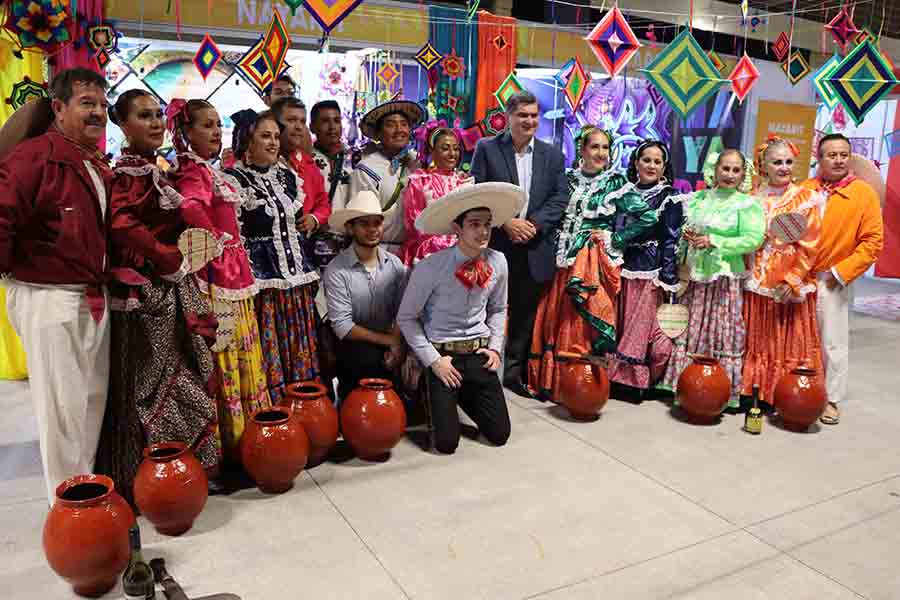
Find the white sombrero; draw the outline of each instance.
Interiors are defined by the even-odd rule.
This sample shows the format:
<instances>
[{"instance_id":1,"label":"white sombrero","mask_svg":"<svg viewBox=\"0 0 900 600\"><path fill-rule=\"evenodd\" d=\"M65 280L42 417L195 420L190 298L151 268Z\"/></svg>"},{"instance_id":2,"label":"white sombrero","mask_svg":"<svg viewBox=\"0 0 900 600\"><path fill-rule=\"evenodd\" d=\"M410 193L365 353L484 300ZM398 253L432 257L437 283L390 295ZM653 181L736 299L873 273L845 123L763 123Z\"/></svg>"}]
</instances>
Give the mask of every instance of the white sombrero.
<instances>
[{"instance_id":1,"label":"white sombrero","mask_svg":"<svg viewBox=\"0 0 900 600\"><path fill-rule=\"evenodd\" d=\"M424 121L425 115L424 109L418 104L412 101L400 100L396 100L387 102L376 107L365 114L360 123L360 128L362 132L367 138L375 140L377 132L376 127L379 120L387 115L398 113L404 115L409 122L411 131L419 126Z\"/></svg>"},{"instance_id":2,"label":"white sombrero","mask_svg":"<svg viewBox=\"0 0 900 600\"><path fill-rule=\"evenodd\" d=\"M424 233L443 235L452 233L452 222L461 214L471 209L484 207L491 210L493 224L498 227L518 214L525 202L524 192L521 187L509 183L495 182L463 185L428 205L416 219L415 225L418 230Z\"/></svg>"},{"instance_id":3,"label":"white sombrero","mask_svg":"<svg viewBox=\"0 0 900 600\"><path fill-rule=\"evenodd\" d=\"M375 192L368 190L364 190L359 192L347 205L345 209L334 211L329 219L328 224L332 231L339 233L343 233L345 224L349 221L356 218L364 216L383 215L382 208L378 197Z\"/></svg>"}]
</instances>

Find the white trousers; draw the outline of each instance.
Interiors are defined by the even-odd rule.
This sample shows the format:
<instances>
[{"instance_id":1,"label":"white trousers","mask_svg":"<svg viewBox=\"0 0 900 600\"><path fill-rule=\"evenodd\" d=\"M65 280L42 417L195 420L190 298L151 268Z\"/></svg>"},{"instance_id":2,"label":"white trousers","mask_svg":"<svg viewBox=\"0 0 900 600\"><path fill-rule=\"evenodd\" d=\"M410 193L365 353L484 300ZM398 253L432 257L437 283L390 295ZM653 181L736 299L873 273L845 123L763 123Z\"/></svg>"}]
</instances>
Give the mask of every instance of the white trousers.
<instances>
[{"instance_id":1,"label":"white trousers","mask_svg":"<svg viewBox=\"0 0 900 600\"><path fill-rule=\"evenodd\" d=\"M9 319L22 341L26 352L30 389L37 416L41 454L49 503L55 503L55 489L63 481L75 475L92 473L107 399L110 351L109 313L107 308L99 324L92 318L83 292L59 288L34 286L13 282L8 284L7 302Z\"/></svg>"},{"instance_id":2,"label":"white trousers","mask_svg":"<svg viewBox=\"0 0 900 600\"><path fill-rule=\"evenodd\" d=\"M823 276L820 274L818 287L817 310L818 327L822 346L822 353L826 374L826 388L829 402L840 404L847 400L848 390L849 356L849 315L851 300L851 292L849 287L839 286L832 290L828 289L823 280Z\"/></svg>"}]
</instances>

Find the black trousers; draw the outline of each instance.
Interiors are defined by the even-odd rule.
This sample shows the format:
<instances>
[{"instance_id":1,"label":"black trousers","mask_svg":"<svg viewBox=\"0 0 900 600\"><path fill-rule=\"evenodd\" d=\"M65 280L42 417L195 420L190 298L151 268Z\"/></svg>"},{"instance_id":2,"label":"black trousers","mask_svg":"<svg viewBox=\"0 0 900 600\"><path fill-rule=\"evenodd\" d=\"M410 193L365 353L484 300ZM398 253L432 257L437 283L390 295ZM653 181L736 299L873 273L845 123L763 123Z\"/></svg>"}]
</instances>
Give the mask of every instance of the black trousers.
<instances>
[{"instance_id":1,"label":"black trousers","mask_svg":"<svg viewBox=\"0 0 900 600\"><path fill-rule=\"evenodd\" d=\"M337 363L338 393L342 401L358 384L360 379L367 378L380 378L393 380L393 373L384 366L384 355L388 348L382 346L360 341L345 341L340 342L338 350Z\"/></svg>"},{"instance_id":2,"label":"black trousers","mask_svg":"<svg viewBox=\"0 0 900 600\"><path fill-rule=\"evenodd\" d=\"M476 424L479 430L491 444L504 445L510 436L511 426L505 398L497 373L484 368L487 356L480 354L451 354L454 368L462 375L462 387L455 389L449 388L436 376L430 368L426 369L428 409L435 449L442 453L451 454L457 449L460 437L460 424L457 407L461 408Z\"/></svg>"},{"instance_id":3,"label":"black trousers","mask_svg":"<svg viewBox=\"0 0 900 600\"><path fill-rule=\"evenodd\" d=\"M537 310L545 284L537 282L532 277L528 263L528 252L526 248L517 247L506 253L509 270L508 311L508 327L504 366L504 384L508 385L527 384L527 364Z\"/></svg>"}]
</instances>

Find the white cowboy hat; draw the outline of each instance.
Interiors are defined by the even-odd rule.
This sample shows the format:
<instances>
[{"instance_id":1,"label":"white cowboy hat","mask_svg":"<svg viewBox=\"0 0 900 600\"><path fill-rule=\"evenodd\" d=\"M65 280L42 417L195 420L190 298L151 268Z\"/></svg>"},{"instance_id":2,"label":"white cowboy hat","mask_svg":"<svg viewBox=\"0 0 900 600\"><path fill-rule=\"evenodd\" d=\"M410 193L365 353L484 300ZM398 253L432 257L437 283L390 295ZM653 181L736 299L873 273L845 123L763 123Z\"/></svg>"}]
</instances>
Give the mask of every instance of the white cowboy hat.
<instances>
[{"instance_id":1,"label":"white cowboy hat","mask_svg":"<svg viewBox=\"0 0 900 600\"><path fill-rule=\"evenodd\" d=\"M461 186L428 205L417 218L415 222L415 227L423 233L443 235L452 233L452 222L461 214L471 209L484 207L491 211L493 225L498 227L518 214L525 202L524 190L517 185L501 182L489 182Z\"/></svg>"},{"instance_id":2,"label":"white cowboy hat","mask_svg":"<svg viewBox=\"0 0 900 600\"><path fill-rule=\"evenodd\" d=\"M345 209L334 211L330 217L328 222L330 229L339 233L343 233L345 224L349 221L358 217L364 216L383 215L382 208L378 197L375 192L368 190L362 190L348 203Z\"/></svg>"},{"instance_id":3,"label":"white cowboy hat","mask_svg":"<svg viewBox=\"0 0 900 600\"><path fill-rule=\"evenodd\" d=\"M425 115L424 109L418 104L412 101L400 100L394 100L382 104L374 108L365 114L360 123L360 128L362 132L367 138L377 140L377 123L381 118L390 114L397 113L404 115L409 123L411 131L420 125L424 121Z\"/></svg>"}]
</instances>

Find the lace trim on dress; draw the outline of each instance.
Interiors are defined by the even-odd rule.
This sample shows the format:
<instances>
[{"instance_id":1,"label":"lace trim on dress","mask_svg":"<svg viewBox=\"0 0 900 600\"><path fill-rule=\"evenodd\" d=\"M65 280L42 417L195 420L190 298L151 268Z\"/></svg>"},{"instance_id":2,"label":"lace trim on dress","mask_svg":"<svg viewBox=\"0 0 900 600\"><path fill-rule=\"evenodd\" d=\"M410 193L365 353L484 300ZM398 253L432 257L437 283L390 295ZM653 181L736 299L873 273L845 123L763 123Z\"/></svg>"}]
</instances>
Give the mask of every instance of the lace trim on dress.
<instances>
[{"instance_id":1,"label":"lace trim on dress","mask_svg":"<svg viewBox=\"0 0 900 600\"><path fill-rule=\"evenodd\" d=\"M210 174L213 184L213 194L219 197L225 202L233 204L239 204L242 198L227 181L224 174L210 165L208 161L204 160L194 153L189 151L178 155L173 163L173 168L177 170L180 159L185 158L190 160L206 168Z\"/></svg>"},{"instance_id":2,"label":"lace trim on dress","mask_svg":"<svg viewBox=\"0 0 900 600\"><path fill-rule=\"evenodd\" d=\"M163 175L160 169L155 165L148 162L144 159L130 159L123 156L114 168L114 172L123 174L134 177L145 177L151 174L153 184L159 193L159 206L164 210L171 210L178 209L183 201L183 196L173 187L167 182L163 180Z\"/></svg>"},{"instance_id":3,"label":"lace trim on dress","mask_svg":"<svg viewBox=\"0 0 900 600\"><path fill-rule=\"evenodd\" d=\"M557 242L556 263L558 267L563 268L574 264L575 257L568 257L573 239L581 232L583 222L585 218L592 219L601 215L606 216L614 214L616 209L611 201L620 197L629 191L638 189L629 183L617 190L606 195L593 210L585 210L584 206L595 196L616 172L612 170L608 170L593 177L587 177L579 171L571 170L568 175L571 191L570 200L563 218L563 222ZM612 251L611 238L609 232L604 232L607 255Z\"/></svg>"},{"instance_id":4,"label":"lace trim on dress","mask_svg":"<svg viewBox=\"0 0 900 600\"><path fill-rule=\"evenodd\" d=\"M775 289L764 287L754 278L747 278L744 284L744 289L755 294L774 299L776 299ZM792 290L791 295L786 303L801 303L805 301L808 294L816 291L817 287L815 283L809 283L801 286L799 290L799 295L794 295Z\"/></svg>"}]
</instances>

